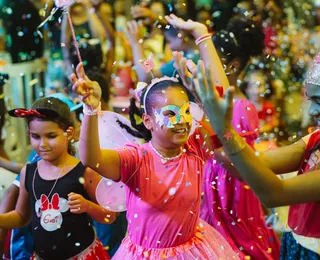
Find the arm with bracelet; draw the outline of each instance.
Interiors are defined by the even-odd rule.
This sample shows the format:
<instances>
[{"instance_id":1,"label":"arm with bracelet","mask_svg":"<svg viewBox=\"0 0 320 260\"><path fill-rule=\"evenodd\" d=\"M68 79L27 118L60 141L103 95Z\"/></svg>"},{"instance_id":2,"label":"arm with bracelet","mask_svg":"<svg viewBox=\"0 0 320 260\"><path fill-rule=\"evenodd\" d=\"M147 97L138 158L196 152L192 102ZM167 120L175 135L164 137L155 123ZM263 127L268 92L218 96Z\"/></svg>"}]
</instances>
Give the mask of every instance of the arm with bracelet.
<instances>
[{"instance_id":1,"label":"arm with bracelet","mask_svg":"<svg viewBox=\"0 0 320 260\"><path fill-rule=\"evenodd\" d=\"M262 202L268 207L273 207L319 201L320 197L320 188L319 190L320 177L319 170L314 170L290 179L284 180L280 180L270 168L272 168L283 171L285 167L278 167L283 163L288 163L288 158L297 160L301 158L300 162L292 162L291 170L297 167L298 163L304 162L302 157L305 150L304 145L300 142L296 145L290 148L283 150L287 156L276 157L279 153L273 151L273 156L267 155L264 159L247 145L245 141L234 129L231 122L233 110L233 88L228 89L225 99L220 98L214 87L214 77L210 69L207 69L205 73L202 71L198 71L202 76L198 79L196 90L207 112L212 127L216 133L223 146L224 150L241 175ZM266 158L270 161L274 159L275 163L269 168L265 162Z\"/></svg>"},{"instance_id":2,"label":"arm with bracelet","mask_svg":"<svg viewBox=\"0 0 320 260\"><path fill-rule=\"evenodd\" d=\"M84 113L84 117L82 123L79 144L79 153L81 161L84 165L89 167L103 176L109 179L116 180L120 180L120 158L117 151L100 149L100 145L98 131L98 117L101 111L101 89L98 83L89 79L85 74L83 66L81 62L76 69L76 74L71 74L71 81L73 85L73 91L81 97L84 103L83 111Z\"/></svg>"},{"instance_id":3,"label":"arm with bracelet","mask_svg":"<svg viewBox=\"0 0 320 260\"><path fill-rule=\"evenodd\" d=\"M222 86L225 90L229 86L229 82L218 54L212 42L212 34L208 32L208 30L206 26L198 22L195 22L191 20L185 21L178 17L173 14L169 14L171 15L165 17L169 24L170 24L178 29L186 31L192 35L195 39L195 43L199 48L201 57L206 67L209 63L211 66L215 81L215 85Z\"/></svg>"}]
</instances>

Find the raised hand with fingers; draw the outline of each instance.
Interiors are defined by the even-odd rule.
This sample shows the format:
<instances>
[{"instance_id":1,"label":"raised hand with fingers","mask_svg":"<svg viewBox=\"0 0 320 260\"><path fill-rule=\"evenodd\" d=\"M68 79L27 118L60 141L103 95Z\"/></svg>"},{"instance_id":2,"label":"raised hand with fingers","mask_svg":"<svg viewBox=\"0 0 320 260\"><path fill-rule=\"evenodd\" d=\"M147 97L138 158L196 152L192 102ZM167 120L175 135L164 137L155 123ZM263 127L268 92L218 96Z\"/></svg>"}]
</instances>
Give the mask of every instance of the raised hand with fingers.
<instances>
[{"instance_id":1,"label":"raised hand with fingers","mask_svg":"<svg viewBox=\"0 0 320 260\"><path fill-rule=\"evenodd\" d=\"M208 30L206 26L203 24L189 19L186 21L181 18L180 18L173 14L171 14L166 16L165 17L165 18L169 24L178 29L181 30L185 31L191 34L195 39L203 35L208 34Z\"/></svg>"},{"instance_id":2,"label":"raised hand with fingers","mask_svg":"<svg viewBox=\"0 0 320 260\"><path fill-rule=\"evenodd\" d=\"M201 102L195 90L194 84L194 80L196 76L196 65L192 60L188 60L184 58L181 52L176 52L176 50L173 54L174 62L174 66L177 70L182 81L184 85L191 93L194 97L196 101L196 102L200 103Z\"/></svg>"},{"instance_id":3,"label":"raised hand with fingers","mask_svg":"<svg viewBox=\"0 0 320 260\"><path fill-rule=\"evenodd\" d=\"M230 87L228 89L225 98L221 98L217 89L214 84L214 80L212 71L210 66L205 68L203 61L199 60L197 67L197 79L194 79L195 88L198 96L200 98L201 102L205 109L208 118L213 129L218 136L221 137L226 133L233 128L232 126L233 104L233 96L234 88Z\"/></svg>"},{"instance_id":4,"label":"raised hand with fingers","mask_svg":"<svg viewBox=\"0 0 320 260\"><path fill-rule=\"evenodd\" d=\"M144 38L143 31L142 33L143 26L141 22L138 22L134 20L127 22L127 26L125 27L124 31L131 45L133 45L139 43L139 40Z\"/></svg>"},{"instance_id":5,"label":"raised hand with fingers","mask_svg":"<svg viewBox=\"0 0 320 260\"><path fill-rule=\"evenodd\" d=\"M82 63L79 63L76 69L76 74L74 73L71 74L70 79L73 85L72 88L75 93L80 97L85 104L91 107L91 109L96 109L98 108L100 104L101 94L102 94L100 86L96 81L92 81L86 76L83 65Z\"/></svg>"},{"instance_id":6,"label":"raised hand with fingers","mask_svg":"<svg viewBox=\"0 0 320 260\"><path fill-rule=\"evenodd\" d=\"M68 194L68 203L70 210L71 213L79 214L88 212L89 205L89 201L85 199L82 195L76 193L70 192L72 193Z\"/></svg>"},{"instance_id":7,"label":"raised hand with fingers","mask_svg":"<svg viewBox=\"0 0 320 260\"><path fill-rule=\"evenodd\" d=\"M79 2L83 4L86 8L87 11L90 12L92 8L93 7L92 2L91 0L80 0Z\"/></svg>"},{"instance_id":8,"label":"raised hand with fingers","mask_svg":"<svg viewBox=\"0 0 320 260\"><path fill-rule=\"evenodd\" d=\"M140 5L136 5L136 6L131 7L131 14L133 18L133 19L142 21L144 24L148 24L153 23L160 18L150 9L144 6Z\"/></svg>"}]
</instances>

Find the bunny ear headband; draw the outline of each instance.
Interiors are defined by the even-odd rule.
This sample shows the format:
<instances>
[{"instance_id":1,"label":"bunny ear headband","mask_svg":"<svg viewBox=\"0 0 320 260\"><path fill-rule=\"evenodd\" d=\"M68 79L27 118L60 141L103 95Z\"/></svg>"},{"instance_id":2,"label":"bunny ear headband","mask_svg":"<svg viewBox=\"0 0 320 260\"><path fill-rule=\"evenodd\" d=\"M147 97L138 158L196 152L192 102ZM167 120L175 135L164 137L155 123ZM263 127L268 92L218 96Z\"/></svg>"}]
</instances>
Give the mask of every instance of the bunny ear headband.
<instances>
[{"instance_id":1,"label":"bunny ear headband","mask_svg":"<svg viewBox=\"0 0 320 260\"><path fill-rule=\"evenodd\" d=\"M160 78L154 78L154 75L153 75L151 70L153 69L155 65L153 55L151 52L146 60L140 60L139 63L146 73L150 72L153 78L150 84L148 84L145 82L138 82L136 89L134 91L135 98L140 102L141 100L141 96L145 88L147 88L147 89L144 95L143 102L142 104L144 109L144 113L147 113L146 104L145 106L146 100L146 96L147 98L148 93L153 86L162 81L168 80L176 82L179 82L177 78L165 76Z\"/></svg>"},{"instance_id":2,"label":"bunny ear headband","mask_svg":"<svg viewBox=\"0 0 320 260\"><path fill-rule=\"evenodd\" d=\"M320 51L314 58L307 72L307 74L305 82L306 83L317 85L319 85L320 87Z\"/></svg>"}]
</instances>

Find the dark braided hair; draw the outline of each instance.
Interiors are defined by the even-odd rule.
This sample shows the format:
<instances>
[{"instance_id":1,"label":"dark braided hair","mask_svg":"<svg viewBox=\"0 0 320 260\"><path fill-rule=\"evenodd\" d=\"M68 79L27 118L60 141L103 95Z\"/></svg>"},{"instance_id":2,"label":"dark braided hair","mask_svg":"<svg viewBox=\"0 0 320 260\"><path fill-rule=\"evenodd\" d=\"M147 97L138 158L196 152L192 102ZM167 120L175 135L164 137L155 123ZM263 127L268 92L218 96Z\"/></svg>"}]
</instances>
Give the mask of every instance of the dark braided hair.
<instances>
[{"instance_id":1,"label":"dark braided hair","mask_svg":"<svg viewBox=\"0 0 320 260\"><path fill-rule=\"evenodd\" d=\"M235 17L230 20L227 26L226 30L223 30L217 33L213 36L212 40L215 46L218 51L222 56L222 60L227 64L236 58L240 63L240 67L238 73L240 73L247 64L250 58L250 57L260 55L262 54L264 46L264 40L265 36L261 27L252 21L248 19L240 17Z\"/></svg>"},{"instance_id":2,"label":"dark braided hair","mask_svg":"<svg viewBox=\"0 0 320 260\"><path fill-rule=\"evenodd\" d=\"M143 104L145 94L148 86L144 88L140 98L140 108L136 106L136 98L130 98L129 115L131 125L134 129L117 119L118 124L123 128L129 133L135 137L142 138L146 141L150 141L152 137L151 131L146 128L143 122L137 123L136 116L142 119L142 116L145 112L145 106L146 108L146 112L149 116L153 114L152 108L156 106L156 101L155 96L163 94L163 91L170 87L179 88L184 91L187 90L178 82L174 81L167 79L169 80L164 80L157 83L153 85L151 89L148 91L146 99L146 104Z\"/></svg>"}]
</instances>

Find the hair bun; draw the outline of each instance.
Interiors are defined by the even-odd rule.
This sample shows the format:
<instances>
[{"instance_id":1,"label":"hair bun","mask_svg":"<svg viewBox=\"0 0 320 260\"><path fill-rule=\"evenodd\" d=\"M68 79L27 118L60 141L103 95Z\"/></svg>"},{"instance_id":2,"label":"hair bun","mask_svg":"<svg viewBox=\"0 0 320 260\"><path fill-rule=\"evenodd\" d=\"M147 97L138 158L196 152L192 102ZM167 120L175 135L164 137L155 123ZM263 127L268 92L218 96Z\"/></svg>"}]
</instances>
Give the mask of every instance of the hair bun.
<instances>
[{"instance_id":1,"label":"hair bun","mask_svg":"<svg viewBox=\"0 0 320 260\"><path fill-rule=\"evenodd\" d=\"M261 27L252 21L248 19L237 17L231 19L227 26L227 30L229 33L233 33L236 39L241 51L249 56L254 56L261 55L263 51L264 47L264 40L265 36Z\"/></svg>"}]
</instances>

